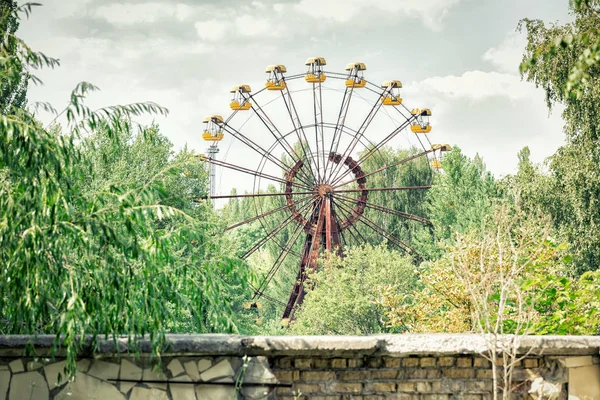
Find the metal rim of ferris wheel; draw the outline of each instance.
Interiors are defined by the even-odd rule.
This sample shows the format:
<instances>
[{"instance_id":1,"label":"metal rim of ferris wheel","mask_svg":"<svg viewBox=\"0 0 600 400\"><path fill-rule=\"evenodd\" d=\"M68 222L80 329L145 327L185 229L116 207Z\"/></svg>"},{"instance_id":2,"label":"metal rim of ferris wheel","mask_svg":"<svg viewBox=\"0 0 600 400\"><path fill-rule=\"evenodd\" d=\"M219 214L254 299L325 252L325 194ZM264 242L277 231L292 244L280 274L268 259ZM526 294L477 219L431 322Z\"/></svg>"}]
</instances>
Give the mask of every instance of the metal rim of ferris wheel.
<instances>
[{"instance_id":1,"label":"metal rim of ferris wheel","mask_svg":"<svg viewBox=\"0 0 600 400\"><path fill-rule=\"evenodd\" d=\"M403 241L365 215L366 209L425 224L431 224L425 218L369 201L369 193L381 192L422 191L430 188L430 184L398 187L369 187L369 179L388 170L425 157L432 169L440 169L442 153L451 149L447 144L431 144L427 136L432 128L428 119L432 114L429 109L408 109L400 96L401 82L397 80L386 81L379 85L372 84L364 78L365 65L358 62L347 64L345 73L325 71L326 60L320 56L306 60L307 73L286 76L287 70L283 64L271 65L266 68L267 78L264 88L254 93L249 85L237 85L232 88L231 115L225 119L217 114L206 117L203 139L212 143L208 151L209 156L201 156L211 167L210 199L253 198L255 208L253 217L230 226L225 230L231 230L258 220L267 233L244 254L243 259L248 257L269 242L275 243L282 251L255 291L254 300L261 298L279 302L265 294L266 289L289 254L300 256L300 263L293 288L284 309L282 320L288 324L304 297L307 272L316 270L319 254L323 250L341 255L346 232L359 242L364 240L356 225L360 223L363 228L374 232L408 254L418 257L417 253ZM383 159L379 150L407 128L415 135L422 150L401 160L390 163L371 171L362 170L366 161L372 157ZM254 176L252 194L215 195L214 171L216 166ZM261 157L258 166L254 169L216 159L217 144L228 134ZM335 123L323 121L323 93L326 79L343 81L343 95ZM312 122L303 125L288 83L302 79L312 93ZM292 128L284 133L268 114L265 106L273 101L261 102L261 93L279 92ZM262 145L234 125L233 120L239 112L250 112L262 128L261 134L270 135L274 140L270 146ZM352 100L360 90L372 93L374 100L357 130L346 125ZM386 136L373 142L366 133L381 109L389 109L400 120ZM285 199L285 203L265 211L263 198ZM277 192L261 191L263 181L280 184L281 190ZM289 238L283 240L277 237L286 227L295 225ZM303 233L305 238L301 253L292 251ZM281 176L264 170L267 165L285 172ZM275 214L280 218L277 223L267 219ZM274 154L278 149L284 153L285 159ZM357 156L353 155L358 146L364 150ZM342 144L344 138L350 142Z\"/></svg>"}]
</instances>

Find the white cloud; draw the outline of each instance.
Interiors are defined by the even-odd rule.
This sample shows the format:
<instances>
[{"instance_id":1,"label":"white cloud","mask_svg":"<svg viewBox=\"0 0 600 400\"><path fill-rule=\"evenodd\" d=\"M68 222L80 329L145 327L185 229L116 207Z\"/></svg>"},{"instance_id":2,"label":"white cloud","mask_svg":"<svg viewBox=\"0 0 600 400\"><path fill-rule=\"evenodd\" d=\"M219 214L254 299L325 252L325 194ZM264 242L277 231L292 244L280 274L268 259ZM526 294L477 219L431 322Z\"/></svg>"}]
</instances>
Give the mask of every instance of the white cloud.
<instances>
[{"instance_id":1,"label":"white cloud","mask_svg":"<svg viewBox=\"0 0 600 400\"><path fill-rule=\"evenodd\" d=\"M149 2L145 3L134 4L122 3L115 3L102 5L95 9L94 13L96 17L102 18L112 24L121 26L142 23L151 23L168 18L173 18L182 21L192 16L197 9L182 3L158 2Z\"/></svg>"},{"instance_id":2,"label":"white cloud","mask_svg":"<svg viewBox=\"0 0 600 400\"><path fill-rule=\"evenodd\" d=\"M442 94L448 97L467 97L476 100L480 100L485 98L498 96L507 97L513 100L526 98L537 94L535 88L532 84L521 81L520 77L516 75L496 72L484 72L476 70L474 71L468 71L459 76L450 75L441 77L431 77L413 85L416 89Z\"/></svg>"},{"instance_id":3,"label":"white cloud","mask_svg":"<svg viewBox=\"0 0 600 400\"><path fill-rule=\"evenodd\" d=\"M235 23L238 34L244 36L258 36L263 35L271 31L271 23L267 19L263 18L255 17L248 15L244 15L236 18Z\"/></svg>"},{"instance_id":4,"label":"white cloud","mask_svg":"<svg viewBox=\"0 0 600 400\"><path fill-rule=\"evenodd\" d=\"M424 25L433 30L439 30L441 24L448 10L460 2L460 0L343 0L330 0L325 2L321 0L302 0L294 6L296 11L302 13L318 18L330 19L339 22L347 22L363 14L365 10L374 9L378 9L379 11L388 12L422 20Z\"/></svg>"},{"instance_id":5,"label":"white cloud","mask_svg":"<svg viewBox=\"0 0 600 400\"><path fill-rule=\"evenodd\" d=\"M516 74L519 72L519 66L522 60L524 49L526 45L526 39L524 35L516 32L511 32L498 47L493 47L487 50L483 56L483 60L490 62L501 71Z\"/></svg>"},{"instance_id":6,"label":"white cloud","mask_svg":"<svg viewBox=\"0 0 600 400\"><path fill-rule=\"evenodd\" d=\"M209 20L207 21L200 21L195 23L196 32L201 39L208 41L217 41L223 38L231 28L231 22L224 20Z\"/></svg>"}]
</instances>

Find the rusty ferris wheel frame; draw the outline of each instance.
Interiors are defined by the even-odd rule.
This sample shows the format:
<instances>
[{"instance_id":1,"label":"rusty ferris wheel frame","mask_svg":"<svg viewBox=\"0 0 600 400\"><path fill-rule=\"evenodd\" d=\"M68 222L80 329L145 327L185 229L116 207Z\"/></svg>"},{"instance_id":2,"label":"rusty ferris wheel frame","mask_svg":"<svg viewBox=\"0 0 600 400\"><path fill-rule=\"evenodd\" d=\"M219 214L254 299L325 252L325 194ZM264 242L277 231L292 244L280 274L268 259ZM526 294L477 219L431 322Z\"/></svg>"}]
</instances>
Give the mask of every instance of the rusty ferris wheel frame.
<instances>
[{"instance_id":1,"label":"rusty ferris wheel frame","mask_svg":"<svg viewBox=\"0 0 600 400\"><path fill-rule=\"evenodd\" d=\"M265 68L268 75L265 87L253 94L249 85L235 85L231 91L233 98L230 105L233 112L226 120L216 114L205 118L206 128L202 137L215 145L226 135L230 135L260 156L261 160L256 170L201 155L207 163L254 176L253 192L248 194L212 195L207 197L211 199L255 198L255 216L230 226L225 230L230 230L259 220L267 233L243 255L245 259L272 240L281 248L281 252L254 292L253 305L261 298L281 303L265 294L267 287L296 243L304 236L304 243L299 258L299 266L294 284L283 312L282 321L288 324L305 297L307 273L316 270L319 256L323 250L343 256L344 234L347 233L360 242L365 240L355 226L360 223L405 252L418 258L416 251L403 241L365 215L367 209L430 225L428 220L420 216L393 209L369 201L369 193L427 190L431 185L396 187L369 187L369 178L397 166L425 157L430 159L430 166L434 169L440 168L441 152L449 150L449 145L432 145L427 135L432 130L427 118L432 114L429 109L408 109L399 94L401 81L387 81L378 86L367 81L363 76L365 65L361 63L351 63L346 66L347 73L324 71L325 59L318 57L307 59L307 73L286 76L286 66L274 65ZM408 127L417 137L422 150L404 159L383 166L373 171L363 171L363 165L368 159L379 154L379 150ZM275 140L270 147L262 146L233 125L232 118L241 111L250 111ZM335 124L323 121L323 83L327 78L345 82L343 97ZM313 119L309 125L302 124L288 84L302 78L312 86ZM293 127L291 131L283 133L261 105L259 94L271 91L279 92ZM357 130L351 129L346 123L353 94L360 89L376 94L376 99ZM381 140L375 143L368 139L366 132L382 107L393 109L402 122ZM278 197L286 200L284 205L265 211L262 202L257 200L266 197ZM265 192L260 189L262 180L280 184L280 192ZM287 215L284 220L274 226L266 221L267 217L280 214ZM285 242L276 237L287 227L296 225ZM282 171L281 175L266 173L265 165L274 166ZM287 157L277 157L275 153L281 147ZM352 157L358 145L364 150L358 156ZM350 141L340 148L344 134ZM333 135L326 135L326 131L333 131Z\"/></svg>"}]
</instances>

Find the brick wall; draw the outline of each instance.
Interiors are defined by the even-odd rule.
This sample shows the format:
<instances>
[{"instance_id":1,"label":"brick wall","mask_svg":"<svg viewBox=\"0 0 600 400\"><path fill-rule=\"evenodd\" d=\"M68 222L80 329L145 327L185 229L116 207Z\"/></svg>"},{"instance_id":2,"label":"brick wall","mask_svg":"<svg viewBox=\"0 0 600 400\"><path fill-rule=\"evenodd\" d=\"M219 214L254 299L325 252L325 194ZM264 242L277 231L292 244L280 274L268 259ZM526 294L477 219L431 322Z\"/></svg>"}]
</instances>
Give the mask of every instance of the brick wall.
<instances>
[{"instance_id":1,"label":"brick wall","mask_svg":"<svg viewBox=\"0 0 600 400\"><path fill-rule=\"evenodd\" d=\"M100 341L93 355L90 348L85 348L77 365L76 381L72 382L58 381L65 364L63 354L49 355L54 336L0 336L0 400L108 399L123 400L230 400L234 399L333 400L373 400L377 399L436 400L478 400L491 399L494 390L492 365L481 355L487 353L487 341L476 335L394 335L363 337L253 337L222 335L169 335L170 349L163 353L162 365L157 367L150 362L150 343L143 340L137 343L142 352L136 355L128 353L127 339L117 340L117 347L112 340ZM523 359L514 365L513 399L600 400L600 337L520 337L516 351ZM37 358L25 357L23 353L29 342L36 346ZM503 370L500 362L499 373Z\"/></svg>"},{"instance_id":2,"label":"brick wall","mask_svg":"<svg viewBox=\"0 0 600 400\"><path fill-rule=\"evenodd\" d=\"M272 371L281 383L293 384L291 388L277 388L278 399L305 399L328 400L353 399L368 400L384 399L427 400L446 400L450 399L481 400L491 398L493 386L491 363L481 356L453 356L375 357L347 358L308 358L274 357L269 359ZM551 359L547 361L542 357L532 357L519 362L514 371L515 379L514 394L518 399L527 398L531 386L530 373L542 376L553 375L554 379L565 377L557 375L556 360ZM566 398L567 386L562 384L562 398Z\"/></svg>"}]
</instances>

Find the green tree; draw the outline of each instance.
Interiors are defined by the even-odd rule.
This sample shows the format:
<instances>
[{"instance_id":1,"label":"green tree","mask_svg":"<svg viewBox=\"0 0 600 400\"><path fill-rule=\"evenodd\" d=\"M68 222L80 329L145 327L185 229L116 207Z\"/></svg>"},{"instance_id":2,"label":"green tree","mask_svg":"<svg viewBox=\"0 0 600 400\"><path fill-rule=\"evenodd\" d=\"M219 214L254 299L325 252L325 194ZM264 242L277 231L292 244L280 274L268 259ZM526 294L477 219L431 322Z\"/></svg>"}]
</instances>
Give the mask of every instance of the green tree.
<instances>
[{"instance_id":1,"label":"green tree","mask_svg":"<svg viewBox=\"0 0 600 400\"><path fill-rule=\"evenodd\" d=\"M390 329L387 324L385 309L380 303L384 289L391 289L399 295L411 293L415 289L416 277L411 259L399 252L387 249L385 243L375 247L369 245L347 249L345 258L332 257L328 262L324 260L322 269L310 277L311 283L315 287L308 292L300 309L296 314L297 320L291 325L290 332L294 334L314 334L359 335L402 331L402 328Z\"/></svg>"},{"instance_id":2,"label":"green tree","mask_svg":"<svg viewBox=\"0 0 600 400\"><path fill-rule=\"evenodd\" d=\"M18 7L16 1L12 0L0 0L0 58L4 59L11 58L10 69L6 69L0 81L0 112L6 112L12 107L25 107L27 103L26 95L28 83L28 78L27 74L24 70L24 64L15 57L19 47L18 40L14 35L20 24L17 12Z\"/></svg>"},{"instance_id":3,"label":"green tree","mask_svg":"<svg viewBox=\"0 0 600 400\"><path fill-rule=\"evenodd\" d=\"M526 30L528 42L522 67L525 79L545 89L549 108L556 104L565 105L563 116L565 123L566 145L560 148L551 159L549 167L553 178L551 191L560 195L554 202L555 206L548 209L552 214L557 231L564 235L570 244L579 271L594 270L600 266L600 237L597 233L600 222L600 148L597 144L600 137L600 56L599 50L600 36L599 30L600 24L599 2L594 1L573 1L571 9L576 21L565 25L545 25L541 20L521 20L521 27Z\"/></svg>"}]
</instances>

